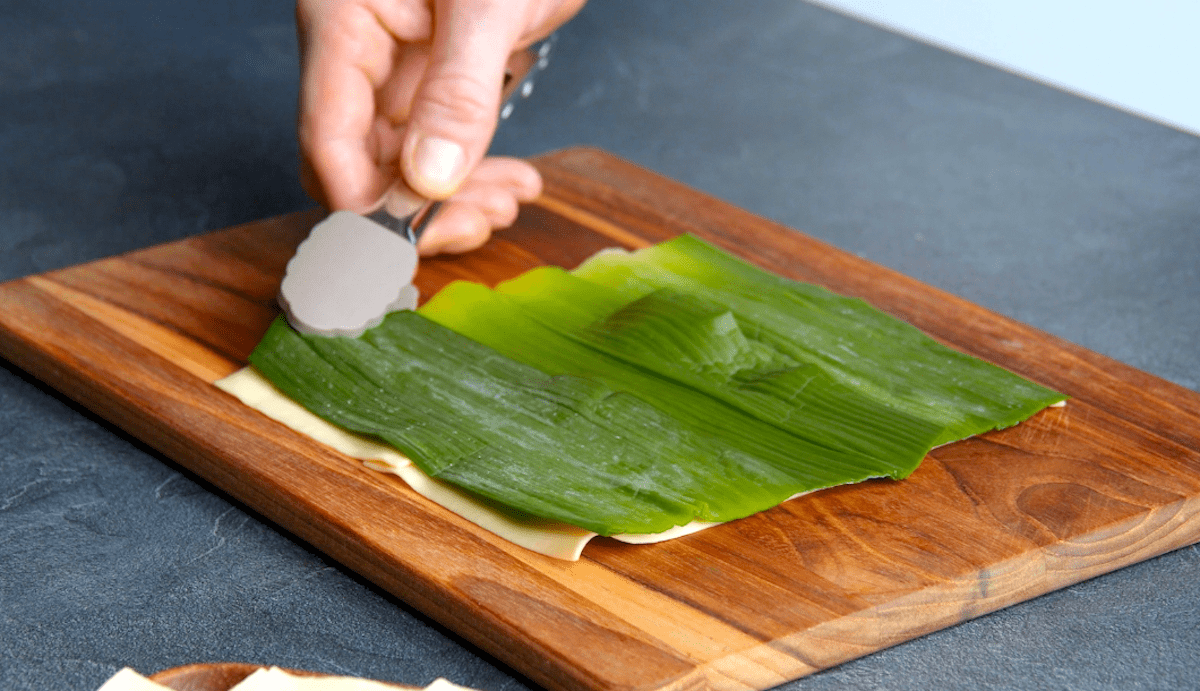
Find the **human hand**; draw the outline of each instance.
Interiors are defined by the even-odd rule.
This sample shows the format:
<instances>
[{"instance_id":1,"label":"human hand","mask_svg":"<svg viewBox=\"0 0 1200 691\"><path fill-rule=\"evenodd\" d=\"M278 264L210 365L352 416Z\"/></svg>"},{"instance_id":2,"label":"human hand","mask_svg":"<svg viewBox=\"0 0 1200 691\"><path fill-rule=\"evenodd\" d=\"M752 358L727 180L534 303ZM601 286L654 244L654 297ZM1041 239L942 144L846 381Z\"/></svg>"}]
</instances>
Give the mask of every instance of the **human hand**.
<instances>
[{"instance_id":1,"label":"human hand","mask_svg":"<svg viewBox=\"0 0 1200 691\"><path fill-rule=\"evenodd\" d=\"M518 202L533 200L541 191L541 177L530 164L516 159L484 157L496 125L506 64L511 53L543 38L576 13L586 0L297 0L302 70L299 131L305 189L329 208L363 212L374 208L391 186L401 178L419 196L446 201L418 244L422 254L467 251L485 243L493 228L508 227L516 218Z\"/></svg>"}]
</instances>

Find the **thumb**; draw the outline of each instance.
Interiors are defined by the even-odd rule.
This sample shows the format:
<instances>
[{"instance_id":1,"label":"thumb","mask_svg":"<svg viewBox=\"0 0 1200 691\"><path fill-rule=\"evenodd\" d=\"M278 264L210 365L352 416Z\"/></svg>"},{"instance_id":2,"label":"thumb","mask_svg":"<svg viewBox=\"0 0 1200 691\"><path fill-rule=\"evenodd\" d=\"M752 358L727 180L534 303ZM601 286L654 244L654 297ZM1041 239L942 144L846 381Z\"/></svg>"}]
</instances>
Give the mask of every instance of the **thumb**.
<instances>
[{"instance_id":1,"label":"thumb","mask_svg":"<svg viewBox=\"0 0 1200 691\"><path fill-rule=\"evenodd\" d=\"M402 150L401 165L405 180L414 191L429 198L444 199L454 193L468 174L483 159L495 129L506 64L518 34L512 11L506 12L502 2L494 0L438 0L435 15L435 26L428 68L414 96Z\"/></svg>"}]
</instances>

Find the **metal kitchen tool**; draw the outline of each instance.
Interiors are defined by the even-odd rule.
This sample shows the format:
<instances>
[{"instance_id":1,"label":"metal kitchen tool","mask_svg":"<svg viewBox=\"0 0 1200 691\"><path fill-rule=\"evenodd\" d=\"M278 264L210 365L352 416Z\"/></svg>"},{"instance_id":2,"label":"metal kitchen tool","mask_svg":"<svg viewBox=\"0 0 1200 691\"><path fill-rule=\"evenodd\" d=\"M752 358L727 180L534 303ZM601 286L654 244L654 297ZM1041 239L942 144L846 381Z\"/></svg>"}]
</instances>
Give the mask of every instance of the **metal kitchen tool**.
<instances>
[{"instance_id":1,"label":"metal kitchen tool","mask_svg":"<svg viewBox=\"0 0 1200 691\"><path fill-rule=\"evenodd\" d=\"M278 300L289 321L298 332L322 335L354 337L379 324L389 312L417 307L418 291L412 284L419 258L415 245L440 206L440 202L422 199L399 183L386 193L378 209L362 215L343 210L334 212L314 227L287 265ZM554 35L514 55L509 60L499 116L501 121L509 117L517 101L531 94L535 76L547 66Z\"/></svg>"}]
</instances>

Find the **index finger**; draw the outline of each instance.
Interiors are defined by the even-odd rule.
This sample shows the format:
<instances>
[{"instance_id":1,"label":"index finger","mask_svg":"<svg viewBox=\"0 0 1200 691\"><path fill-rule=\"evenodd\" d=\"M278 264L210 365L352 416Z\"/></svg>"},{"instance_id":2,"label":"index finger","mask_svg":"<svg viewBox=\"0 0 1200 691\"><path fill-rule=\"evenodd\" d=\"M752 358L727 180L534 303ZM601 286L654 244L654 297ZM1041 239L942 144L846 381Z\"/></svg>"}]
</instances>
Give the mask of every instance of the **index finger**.
<instances>
[{"instance_id":1,"label":"index finger","mask_svg":"<svg viewBox=\"0 0 1200 691\"><path fill-rule=\"evenodd\" d=\"M315 28L316 34L308 37L302 76L298 133L302 150L309 161L332 209L360 209L379 198L392 176L380 166L378 137L373 130L376 119L376 88L387 78L397 46L395 40L366 7L345 4L335 16L323 16Z\"/></svg>"}]
</instances>

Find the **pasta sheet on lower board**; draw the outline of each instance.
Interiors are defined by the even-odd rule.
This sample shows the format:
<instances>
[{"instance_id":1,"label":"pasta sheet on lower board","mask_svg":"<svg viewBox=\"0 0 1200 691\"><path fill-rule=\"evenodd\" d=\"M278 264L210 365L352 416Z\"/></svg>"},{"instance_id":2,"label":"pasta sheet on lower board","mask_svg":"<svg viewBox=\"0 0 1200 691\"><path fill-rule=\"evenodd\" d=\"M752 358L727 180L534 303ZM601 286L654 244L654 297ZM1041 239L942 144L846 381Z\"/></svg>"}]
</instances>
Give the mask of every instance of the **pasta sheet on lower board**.
<instances>
[{"instance_id":1,"label":"pasta sheet on lower board","mask_svg":"<svg viewBox=\"0 0 1200 691\"><path fill-rule=\"evenodd\" d=\"M370 469L399 476L415 492L479 526L519 546L550 557L573 561L578 559L585 545L596 534L571 525L504 512L447 483L430 478L393 447L341 429L321 419L287 397L252 367L246 367L217 382L216 386L263 414L348 456L362 461ZM662 533L650 535L616 535L614 539L633 544L648 544L677 538L717 524L694 522Z\"/></svg>"}]
</instances>

